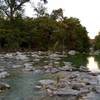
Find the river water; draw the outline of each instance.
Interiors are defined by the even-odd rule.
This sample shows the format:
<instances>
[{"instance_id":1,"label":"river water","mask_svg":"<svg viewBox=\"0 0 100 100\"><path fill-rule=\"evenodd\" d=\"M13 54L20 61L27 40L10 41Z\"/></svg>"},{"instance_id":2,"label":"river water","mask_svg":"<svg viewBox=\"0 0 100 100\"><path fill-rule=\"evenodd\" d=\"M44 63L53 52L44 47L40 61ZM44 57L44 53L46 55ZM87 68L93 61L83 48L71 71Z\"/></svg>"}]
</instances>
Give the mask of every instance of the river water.
<instances>
[{"instance_id":1,"label":"river water","mask_svg":"<svg viewBox=\"0 0 100 100\"><path fill-rule=\"evenodd\" d=\"M41 93L43 92L37 90L34 88L38 81L42 79L45 79L51 76L52 77L53 77L52 75L40 73L41 74L37 73L31 72L26 71L28 72L23 72L20 68L18 69L13 69L9 67L12 65L17 64L21 64L21 61L19 61L19 62L12 58L7 58L1 57L0 62L0 66L3 67L7 68L7 70L10 74L10 77L9 77L5 79L1 79L2 82L6 82L6 83L10 84L11 88L12 89L7 90L2 93L0 93L0 100L52 100L50 99L55 100L66 100L66 98L60 98L54 97L56 98L46 97L44 94L46 93ZM100 60L99 62L100 56L95 57L91 56L81 55L76 55L78 56L69 57L62 59L67 62L67 61L71 61L74 65L79 67L79 66L83 65L81 66L86 66L90 71L95 72L100 72L99 68ZM42 60L38 63L38 67L40 63L41 66L41 63L44 61Z\"/></svg>"}]
</instances>

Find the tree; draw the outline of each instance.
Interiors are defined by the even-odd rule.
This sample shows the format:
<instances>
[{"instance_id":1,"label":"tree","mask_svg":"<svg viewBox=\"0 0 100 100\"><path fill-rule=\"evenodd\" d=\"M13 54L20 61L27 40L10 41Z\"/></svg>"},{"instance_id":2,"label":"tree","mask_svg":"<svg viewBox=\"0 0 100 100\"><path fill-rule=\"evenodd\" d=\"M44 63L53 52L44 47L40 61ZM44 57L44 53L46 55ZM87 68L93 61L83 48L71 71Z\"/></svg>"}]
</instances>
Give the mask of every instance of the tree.
<instances>
[{"instance_id":1,"label":"tree","mask_svg":"<svg viewBox=\"0 0 100 100\"><path fill-rule=\"evenodd\" d=\"M84 51L88 51L90 44L89 43L89 39L87 33L88 35L88 33L85 27L81 25L80 21L79 20L79 19L71 17L69 18L65 18L63 21L64 26L66 31L66 35L65 42L67 49L71 50L72 49L77 50L83 52Z\"/></svg>"},{"instance_id":2,"label":"tree","mask_svg":"<svg viewBox=\"0 0 100 100\"><path fill-rule=\"evenodd\" d=\"M59 9L55 10L52 11L51 15L50 15L52 19L57 20L63 20L63 11L60 7Z\"/></svg>"},{"instance_id":3,"label":"tree","mask_svg":"<svg viewBox=\"0 0 100 100\"><path fill-rule=\"evenodd\" d=\"M29 0L0 0L0 12L4 13L9 19L11 22L13 20L16 14L17 13L21 11L23 11L23 6L25 3L31 1ZM46 0L40 0L43 1L46 3L48 1Z\"/></svg>"},{"instance_id":4,"label":"tree","mask_svg":"<svg viewBox=\"0 0 100 100\"><path fill-rule=\"evenodd\" d=\"M94 45L93 43L94 46L95 51L96 50L100 50L100 31L96 37L95 36Z\"/></svg>"},{"instance_id":5,"label":"tree","mask_svg":"<svg viewBox=\"0 0 100 100\"><path fill-rule=\"evenodd\" d=\"M10 20L14 20L13 19L17 12L18 12L22 10L22 6L27 2L30 0L0 0L0 9Z\"/></svg>"},{"instance_id":6,"label":"tree","mask_svg":"<svg viewBox=\"0 0 100 100\"><path fill-rule=\"evenodd\" d=\"M47 14L46 11L47 10L46 7L44 7L43 3L39 2L38 3L36 7L34 6L33 6L35 13L36 11L36 16L38 17L42 17L46 15Z\"/></svg>"}]
</instances>

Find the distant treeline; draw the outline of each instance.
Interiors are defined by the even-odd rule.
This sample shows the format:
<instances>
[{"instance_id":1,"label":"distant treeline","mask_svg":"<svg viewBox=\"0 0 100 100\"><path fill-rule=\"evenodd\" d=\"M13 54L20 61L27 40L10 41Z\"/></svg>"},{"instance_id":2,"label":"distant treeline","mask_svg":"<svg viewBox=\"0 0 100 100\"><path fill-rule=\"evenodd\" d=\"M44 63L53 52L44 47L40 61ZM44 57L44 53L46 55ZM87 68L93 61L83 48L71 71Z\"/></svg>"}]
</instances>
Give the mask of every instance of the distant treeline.
<instances>
[{"instance_id":1,"label":"distant treeline","mask_svg":"<svg viewBox=\"0 0 100 100\"><path fill-rule=\"evenodd\" d=\"M8 17L10 16L6 16L1 13L0 16L0 48L3 49L24 49L43 50L71 50L73 49L81 52L86 51L88 51L90 46L88 35L87 35L88 33L85 27L81 25L79 19L71 17L69 18L65 16L63 16L63 11L61 8L57 10L53 10L51 14L48 14L43 6L44 5L38 5L35 9L37 17L33 18L31 18L23 16L21 12L16 12L15 15Z\"/></svg>"}]
</instances>

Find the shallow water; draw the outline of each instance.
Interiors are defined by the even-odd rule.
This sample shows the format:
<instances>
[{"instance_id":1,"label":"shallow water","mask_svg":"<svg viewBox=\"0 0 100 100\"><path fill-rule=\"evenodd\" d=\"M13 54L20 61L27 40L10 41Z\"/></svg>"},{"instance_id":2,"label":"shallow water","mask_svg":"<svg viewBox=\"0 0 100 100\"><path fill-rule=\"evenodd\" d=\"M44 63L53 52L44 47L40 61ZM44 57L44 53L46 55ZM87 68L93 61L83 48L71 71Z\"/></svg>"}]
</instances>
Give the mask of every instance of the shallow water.
<instances>
[{"instance_id":1,"label":"shallow water","mask_svg":"<svg viewBox=\"0 0 100 100\"><path fill-rule=\"evenodd\" d=\"M46 93L41 93L43 92L37 90L34 88L37 83L39 80L49 78L54 77L54 76L50 74L51 75L45 74L38 74L37 72L37 74L33 72L24 72L20 69L15 70L10 69L10 66L14 64L22 64L22 62L15 61L15 59L7 59L3 58L5 59L0 59L0 66L6 67L10 74L10 77L0 80L9 84L10 84L11 87L12 88L8 90L3 93L0 94L0 100L71 100L67 98L50 97L46 97L44 94ZM85 55L76 55L76 56L64 58L63 60L67 62L67 61L71 61L76 67L78 67L82 65L83 66L87 66L90 71L98 72L99 70L99 62L100 62L99 58L95 57L89 57ZM39 63L41 66L41 63L44 61L42 60L41 60L42 62L39 62L38 65L39 67ZM95 99L98 100L100 99Z\"/></svg>"}]
</instances>

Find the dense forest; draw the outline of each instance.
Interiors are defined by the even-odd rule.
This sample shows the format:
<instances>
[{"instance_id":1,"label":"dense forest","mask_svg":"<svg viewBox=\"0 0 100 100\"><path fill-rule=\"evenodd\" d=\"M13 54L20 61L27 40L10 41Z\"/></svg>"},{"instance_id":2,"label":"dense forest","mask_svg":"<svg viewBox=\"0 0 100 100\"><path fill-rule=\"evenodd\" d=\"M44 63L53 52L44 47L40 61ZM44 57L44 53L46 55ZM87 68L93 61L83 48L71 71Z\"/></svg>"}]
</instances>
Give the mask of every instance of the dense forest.
<instances>
[{"instance_id":1,"label":"dense forest","mask_svg":"<svg viewBox=\"0 0 100 100\"><path fill-rule=\"evenodd\" d=\"M43 1L39 2L37 6L35 7L33 7L35 13L35 17L29 18L31 17L26 17L24 14L24 9L23 5L28 2L30 1L28 0L2 0L0 3L0 48L2 49L11 50L22 49L41 50L76 50L81 52L86 51L88 51L90 46L89 40L88 33L85 27L81 24L79 19L77 18L64 16L63 11L61 8L54 10L49 14L46 9L44 5ZM45 4L47 2L44 0Z\"/></svg>"}]
</instances>

